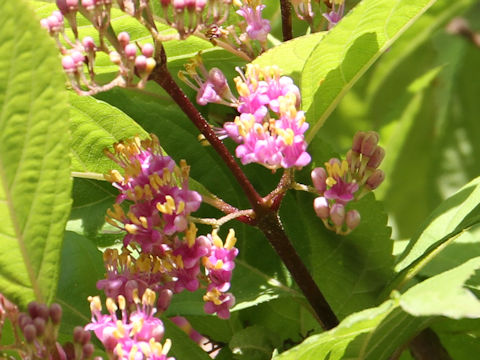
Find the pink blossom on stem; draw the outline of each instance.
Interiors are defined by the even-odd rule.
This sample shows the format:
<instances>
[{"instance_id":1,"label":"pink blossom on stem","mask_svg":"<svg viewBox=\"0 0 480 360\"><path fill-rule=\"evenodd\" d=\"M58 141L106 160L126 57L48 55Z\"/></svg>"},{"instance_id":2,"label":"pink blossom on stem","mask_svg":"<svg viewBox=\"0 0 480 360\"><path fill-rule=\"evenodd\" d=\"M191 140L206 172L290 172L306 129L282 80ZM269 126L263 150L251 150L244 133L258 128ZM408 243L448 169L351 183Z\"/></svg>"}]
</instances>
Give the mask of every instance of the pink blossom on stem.
<instances>
[{"instance_id":1,"label":"pink blossom on stem","mask_svg":"<svg viewBox=\"0 0 480 360\"><path fill-rule=\"evenodd\" d=\"M262 11L267 6L263 5L256 5L257 1L249 1L253 4L243 5L236 13L244 18L247 24L246 31L249 38L253 40L257 40L263 43L266 42L269 33L271 29L270 21L262 18Z\"/></svg>"}]
</instances>

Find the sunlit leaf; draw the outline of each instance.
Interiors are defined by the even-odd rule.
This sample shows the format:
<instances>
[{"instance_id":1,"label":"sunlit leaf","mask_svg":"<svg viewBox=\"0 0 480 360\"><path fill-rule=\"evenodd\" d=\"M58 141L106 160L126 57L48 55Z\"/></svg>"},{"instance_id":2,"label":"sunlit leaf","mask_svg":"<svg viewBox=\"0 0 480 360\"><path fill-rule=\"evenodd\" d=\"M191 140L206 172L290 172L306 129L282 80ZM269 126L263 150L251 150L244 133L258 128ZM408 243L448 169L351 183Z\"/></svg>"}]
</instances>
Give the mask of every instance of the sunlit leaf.
<instances>
[{"instance_id":1,"label":"sunlit leaf","mask_svg":"<svg viewBox=\"0 0 480 360\"><path fill-rule=\"evenodd\" d=\"M64 88L64 78L59 60L53 43L39 25L32 23L34 16L23 1L4 3L0 15L0 130L0 216L3 220L0 236L0 286L2 293L24 306L31 300L51 301L55 295L59 273L59 262L63 231L71 204L70 195L71 184L70 171L67 98Z\"/></svg>"}]
</instances>

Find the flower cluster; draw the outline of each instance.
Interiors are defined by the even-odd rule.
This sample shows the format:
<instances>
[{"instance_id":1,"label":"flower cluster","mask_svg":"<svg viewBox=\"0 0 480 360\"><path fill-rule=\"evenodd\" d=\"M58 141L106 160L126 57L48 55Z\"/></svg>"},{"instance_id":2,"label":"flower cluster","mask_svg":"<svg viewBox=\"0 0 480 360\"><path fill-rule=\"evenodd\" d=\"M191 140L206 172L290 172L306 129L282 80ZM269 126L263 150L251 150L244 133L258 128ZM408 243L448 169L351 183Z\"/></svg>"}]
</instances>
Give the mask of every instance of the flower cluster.
<instances>
[{"instance_id":1,"label":"flower cluster","mask_svg":"<svg viewBox=\"0 0 480 360\"><path fill-rule=\"evenodd\" d=\"M240 9L235 12L244 18L246 23L245 32L251 40L258 40L260 43L265 44L267 40L267 37L271 29L270 21L262 18L262 12L266 6L262 4L261 0L245 0L244 4L239 1Z\"/></svg>"},{"instance_id":2,"label":"flower cluster","mask_svg":"<svg viewBox=\"0 0 480 360\"><path fill-rule=\"evenodd\" d=\"M74 90L81 95L91 95L101 91L106 91L116 86L125 87L144 87L148 77L155 67L156 63L153 57L154 53L154 46L148 43L141 46L130 42L130 37L128 33L120 32L116 37L110 27L110 15L112 4L110 0L57 0L58 11L54 11L50 17L41 20L41 24L55 40L62 55L62 66L67 75ZM108 83L102 85L96 82L95 75L95 61L99 53L106 53L114 65L118 66L118 75ZM80 38L77 26L76 16L79 12L88 19L99 33L99 40L97 44L91 36ZM72 41L65 32L65 20L66 18L75 37ZM140 81L135 83L135 75L140 76Z\"/></svg>"},{"instance_id":3,"label":"flower cluster","mask_svg":"<svg viewBox=\"0 0 480 360\"><path fill-rule=\"evenodd\" d=\"M151 139L141 140L137 137L114 144L114 152L106 151L106 155L108 156L124 169L124 176L118 170L112 170L105 178L121 191L113 210L107 212L107 221L127 232L124 241L125 247L132 242L138 243L144 252L161 255L172 250L172 246L176 239L176 234L183 232L188 229L188 216L199 208L202 199L198 193L188 189L189 168L183 160L178 168L172 158L163 154L157 138L153 134ZM133 202L126 214L120 205L125 199Z\"/></svg>"},{"instance_id":4,"label":"flower cluster","mask_svg":"<svg viewBox=\"0 0 480 360\"><path fill-rule=\"evenodd\" d=\"M378 145L379 135L374 132L358 132L354 138L352 147L347 154L346 160L340 160L334 157L325 164L325 168L319 167L315 168L311 174L313 184L316 190L321 196L314 199L314 208L316 213L323 221L326 227L340 234L347 234L360 224L360 213L356 210L346 210L347 204L362 197L370 191L378 187L384 178L384 172L378 168L385 155L384 149Z\"/></svg>"},{"instance_id":5,"label":"flower cluster","mask_svg":"<svg viewBox=\"0 0 480 360\"><path fill-rule=\"evenodd\" d=\"M236 154L243 164L258 163L270 169L275 170L279 168L303 167L311 161L311 157L306 151L307 144L304 138L304 133L308 128L303 111L299 110L301 98L299 90L290 77L281 76L281 70L275 66L260 67L254 64L248 64L245 74L238 69L240 76L234 79L239 96L235 99L224 76L219 69L214 68L207 72L198 56L185 66L188 71L180 72L179 76L197 91L197 102L202 105L212 102L236 107L240 115L232 122L226 122L222 129L216 130L220 137L229 137L239 144L236 149ZM195 85L187 79L187 75L195 81ZM196 72L200 68L200 75Z\"/></svg>"},{"instance_id":6,"label":"flower cluster","mask_svg":"<svg viewBox=\"0 0 480 360\"><path fill-rule=\"evenodd\" d=\"M322 10L318 6L316 7L313 5L311 0L290 0L296 13L298 18L302 20L307 21L310 25L313 31L319 30L315 26L314 19L315 21L315 12L319 11L323 11L322 16L328 21L327 28L329 31L332 28L340 21L344 14L345 6L345 0L324 0ZM312 1L315 2L319 3L322 1L316 0Z\"/></svg>"},{"instance_id":7,"label":"flower cluster","mask_svg":"<svg viewBox=\"0 0 480 360\"><path fill-rule=\"evenodd\" d=\"M217 26L221 25L228 19L232 0L159 0L163 10L163 18L168 24L176 29L182 39L188 37L197 30L201 30L208 27L213 24Z\"/></svg>"},{"instance_id":8,"label":"flower cluster","mask_svg":"<svg viewBox=\"0 0 480 360\"><path fill-rule=\"evenodd\" d=\"M97 287L104 290L107 296L115 298L121 295L131 304L133 291L143 294L147 288L159 293L158 309L165 310L173 294L186 290L195 291L204 285L209 293L215 288L224 294L229 288L231 275L234 265L233 261L239 251L234 247L235 241L234 232L229 233L224 247L216 232L207 236L197 236L197 229L194 223L190 221L189 215L198 209L202 200L200 195L188 188L189 168L183 160L178 168L172 158L163 154L157 138L152 134L151 139L141 141L138 137L114 144L114 152L106 151L106 154L125 170L122 176L118 170L113 170L105 176L120 192L116 203L107 213L107 222L127 232L123 241L124 247L121 252L111 249L104 251L104 259L107 272L106 278L97 282ZM218 313L220 317L228 317L230 308L234 305L233 295L229 294L223 296ZM139 254L134 256L127 246L135 249ZM125 201L129 203L128 210L123 206ZM220 305L219 299L215 298L216 305ZM200 269L203 263L205 270Z\"/></svg>"},{"instance_id":9,"label":"flower cluster","mask_svg":"<svg viewBox=\"0 0 480 360\"><path fill-rule=\"evenodd\" d=\"M105 347L108 354L119 359L139 359L162 360L171 360L175 359L171 357L166 357L172 343L167 339L163 346L160 342L164 335L164 327L162 321L154 316L156 310L155 305L155 293L147 288L141 299L134 293L135 311L129 311L125 298L119 295L116 302L111 298L107 298L106 303L108 314L102 314L102 306L99 297L89 297L91 311L92 313L92 322L85 326L85 330L94 331L95 334Z\"/></svg>"}]
</instances>

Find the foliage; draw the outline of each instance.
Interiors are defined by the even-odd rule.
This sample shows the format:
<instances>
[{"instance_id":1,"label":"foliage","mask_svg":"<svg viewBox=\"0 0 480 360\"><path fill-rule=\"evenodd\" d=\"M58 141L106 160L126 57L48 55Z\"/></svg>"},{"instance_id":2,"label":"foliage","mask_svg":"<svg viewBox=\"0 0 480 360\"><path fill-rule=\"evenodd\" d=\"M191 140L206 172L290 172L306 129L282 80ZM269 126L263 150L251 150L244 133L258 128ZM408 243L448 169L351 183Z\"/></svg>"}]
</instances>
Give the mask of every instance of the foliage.
<instances>
[{"instance_id":1,"label":"foliage","mask_svg":"<svg viewBox=\"0 0 480 360\"><path fill-rule=\"evenodd\" d=\"M191 35L175 21L175 9L164 12L160 2L134 18L116 5L112 8L111 29L98 31L87 18L79 16L78 30L65 23L68 38L91 36L96 41L127 30L138 54L151 39L148 18L157 26L156 52L146 58L144 65L132 65L122 73L126 81L119 86L102 88L118 80L119 67L126 65L99 51L95 59L95 77L85 70L86 81L64 64L72 50L64 39L54 42L39 22L57 8L52 1L22 0L0 4L0 215L3 220L0 232L0 352L18 340L9 300L25 312L30 301L61 304L63 313L56 340L60 343L71 341L75 326L86 326L95 315L86 297L104 295L95 284L105 278L109 251L123 247L134 210L148 196L125 190L126 184L115 180L117 189L104 179L126 169L114 143L127 144L130 137L152 138L149 152L176 162L169 173L179 187L200 194L204 201L199 210L185 215L185 222L197 224L199 234L212 243L207 245L228 253L216 267L204 259L196 265L203 270L197 290L175 293L169 306L152 316L150 299L139 297L133 306L142 307L145 323L164 324L163 349L173 342L169 355L178 359L252 359L424 359L414 352L425 331L434 331L436 354L446 350L454 360L470 359L480 348L480 224L479 132L478 113L480 43L448 25L455 16L463 16L471 34L480 33L480 7L474 0L422 0L418 1L380 0L346 1L346 15L333 28L321 27L328 2L312 1L315 19L301 22L293 12L294 39L282 42L281 1L265 1L264 17L271 20L268 35L250 33L232 10L222 29L233 23L237 32L251 38L249 45L237 48L220 36L208 36L211 24ZM248 142L238 130L236 142L222 138L217 145L208 132L228 136L228 123L237 124L249 113L232 100L230 107L217 103L187 105L198 96L184 81L208 82L201 69L219 68L233 90L235 77L253 92L252 69L276 65L297 84L302 101L273 99L282 105L268 107L268 118L275 119L295 113L296 165L285 165L292 145L286 132L273 130L268 121L259 127L281 141L282 166L267 160L248 161L239 155L232 166L223 151L238 155ZM381 185L362 188L343 203L329 199L327 216L322 217L317 199L328 196L311 178L311 170L325 167L330 180L334 178L332 158L351 160L352 139L359 130L368 137L376 131L386 155L381 167L386 178ZM205 298L219 279L212 275L233 258L236 266L222 295L232 293L236 300L227 317L219 308L206 314ZM318 288L335 319L331 323L312 298L305 272ZM190 236L191 228L178 221L171 245L175 254L183 254L179 243ZM344 218L337 225L333 207L340 204L344 212L357 211L362 219L353 225ZM94 354L107 358L113 349L102 349L102 337L81 344L98 348ZM131 260L141 259L142 243L130 244ZM109 211L115 205L129 215L122 222ZM378 166L374 166L358 183L365 187ZM182 326L175 325L177 315L189 320ZM303 112L310 128L301 130ZM197 120L207 119L209 125L198 127ZM57 46L62 47L64 73ZM165 63L161 63L160 47L165 51ZM312 160L298 156L305 150ZM153 151L157 136L161 147ZM164 287L155 288L159 299ZM105 148L117 155L105 156ZM165 207L161 216L172 215Z\"/></svg>"}]
</instances>

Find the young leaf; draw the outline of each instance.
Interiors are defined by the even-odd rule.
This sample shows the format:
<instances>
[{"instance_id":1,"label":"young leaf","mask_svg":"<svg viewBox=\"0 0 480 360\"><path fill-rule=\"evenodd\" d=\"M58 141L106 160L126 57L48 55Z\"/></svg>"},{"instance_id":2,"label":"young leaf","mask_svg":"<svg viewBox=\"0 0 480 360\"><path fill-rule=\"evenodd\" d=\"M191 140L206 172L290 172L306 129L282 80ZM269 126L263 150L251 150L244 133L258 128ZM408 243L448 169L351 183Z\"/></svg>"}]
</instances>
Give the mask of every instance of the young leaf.
<instances>
[{"instance_id":1,"label":"young leaf","mask_svg":"<svg viewBox=\"0 0 480 360\"><path fill-rule=\"evenodd\" d=\"M40 28L24 1L3 3L0 13L0 119L0 216L3 222L0 232L0 289L8 297L23 306L32 300L50 302L55 295L59 273L59 261L63 232L70 208L70 194L71 186L70 171L67 98L64 89L64 78L57 52L45 31Z\"/></svg>"},{"instance_id":2,"label":"young leaf","mask_svg":"<svg viewBox=\"0 0 480 360\"><path fill-rule=\"evenodd\" d=\"M110 159L104 155L103 150L111 147L114 142L138 135L142 138L148 137L146 131L132 119L116 108L106 103L91 97L84 97L74 94L70 94L70 127L72 134L72 171L77 172L90 172L102 174L106 173L114 167L115 163Z\"/></svg>"},{"instance_id":3,"label":"young leaf","mask_svg":"<svg viewBox=\"0 0 480 360\"><path fill-rule=\"evenodd\" d=\"M301 87L303 107L306 111L307 120L312 125L307 138L311 140L343 96L384 51L422 14L433 4L436 0L423 0L411 2L392 0L363 0L336 26L327 34L312 52L306 62L302 74Z\"/></svg>"}]
</instances>

